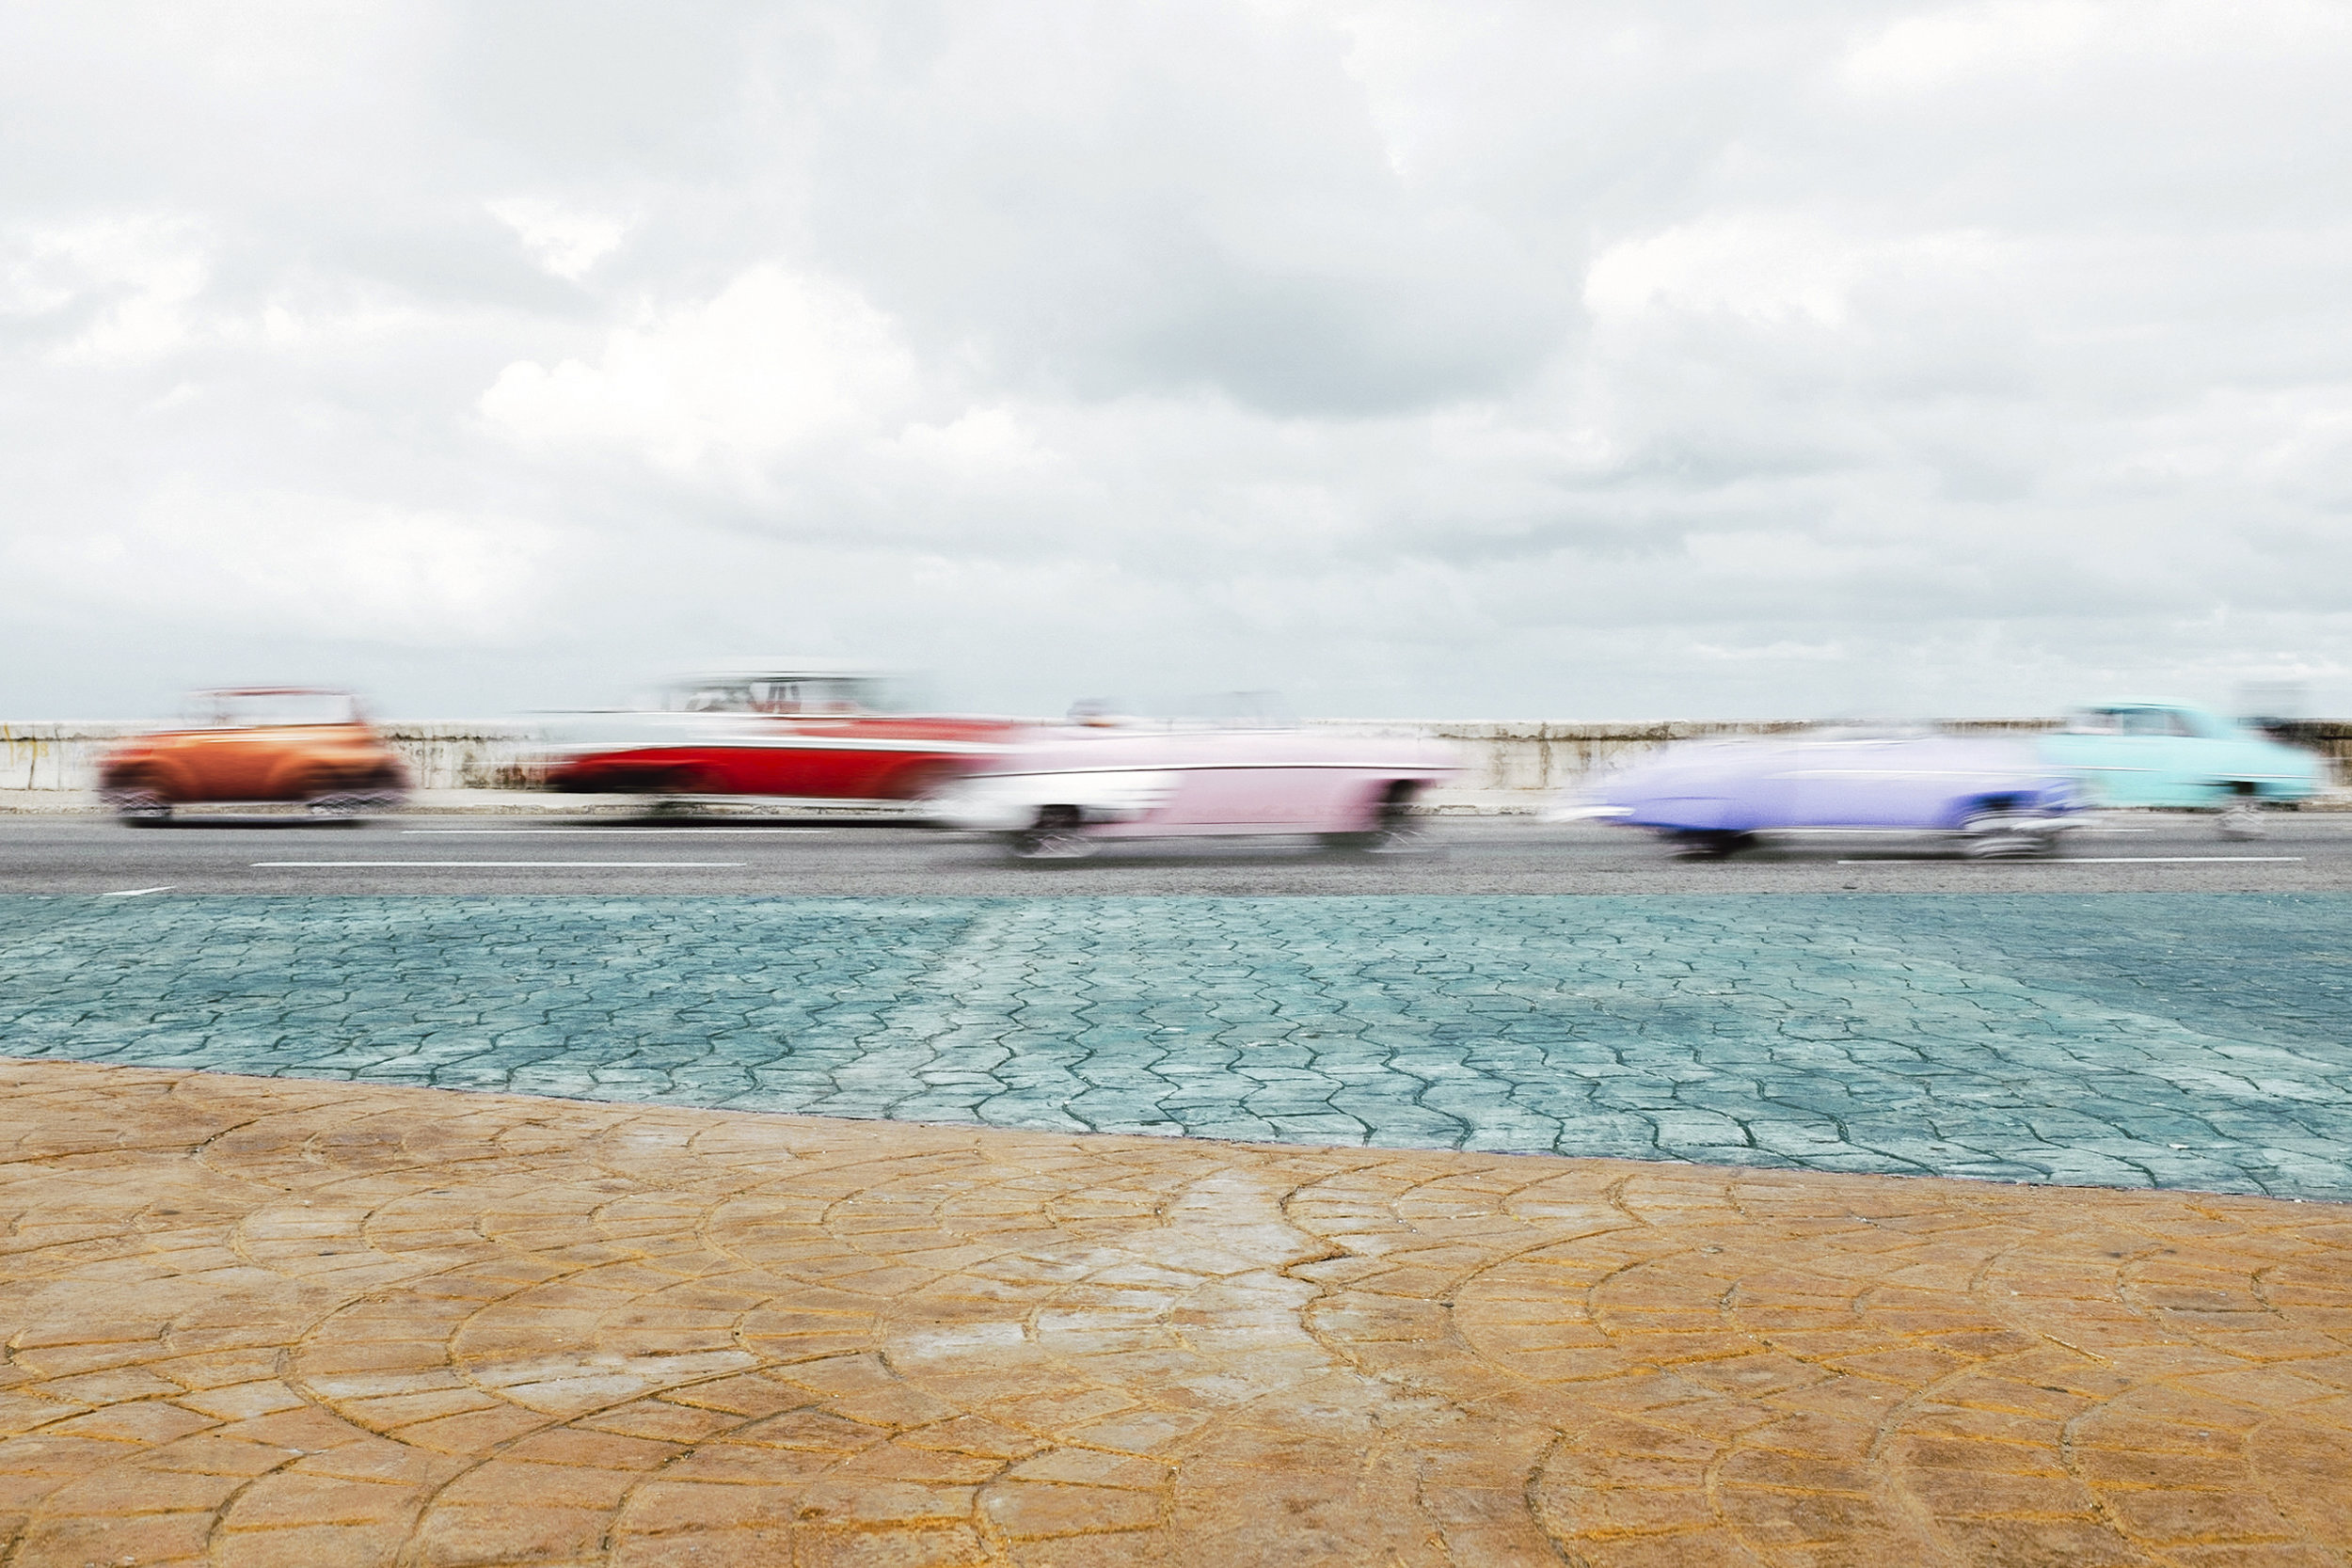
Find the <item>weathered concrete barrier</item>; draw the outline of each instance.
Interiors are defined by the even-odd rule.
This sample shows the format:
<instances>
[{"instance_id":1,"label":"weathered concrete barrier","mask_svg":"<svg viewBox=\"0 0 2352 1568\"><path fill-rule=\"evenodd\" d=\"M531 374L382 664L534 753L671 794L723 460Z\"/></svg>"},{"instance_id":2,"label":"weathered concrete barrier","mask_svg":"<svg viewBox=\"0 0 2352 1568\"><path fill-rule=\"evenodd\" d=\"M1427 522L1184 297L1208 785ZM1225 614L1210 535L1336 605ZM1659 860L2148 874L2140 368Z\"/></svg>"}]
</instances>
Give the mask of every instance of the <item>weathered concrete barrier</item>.
<instances>
[{"instance_id":1,"label":"weathered concrete barrier","mask_svg":"<svg viewBox=\"0 0 2352 1568\"><path fill-rule=\"evenodd\" d=\"M1539 722L1516 721L1309 720L1309 725L1368 734L1411 735L1453 741L1470 768L1447 797L1514 798L1532 802L1640 753L1680 740L1789 733L1808 726L1802 721L1677 721L1610 723ZM401 721L381 725L388 740L407 763L415 786L422 790L529 788L536 727L528 720ZM0 725L0 790L74 792L93 789L99 759L115 741L151 727L135 721L60 721ZM2286 736L2331 758L2340 779L2352 760L2352 721L2306 721L2293 725ZM1950 721L1949 728L2030 733L2055 727L2056 720L1996 719Z\"/></svg>"},{"instance_id":2,"label":"weathered concrete barrier","mask_svg":"<svg viewBox=\"0 0 2352 1568\"><path fill-rule=\"evenodd\" d=\"M1816 721L1675 721L1603 723L1464 721L1370 721L1308 720L1309 725L1365 734L1406 735L1449 740L1458 747L1470 771L1454 786L1458 791L1546 795L1575 784L1630 758L1677 741L1788 734L1814 726ZM2028 731L2056 727L2056 720L1988 720L1955 721L1955 728Z\"/></svg>"},{"instance_id":3,"label":"weathered concrete barrier","mask_svg":"<svg viewBox=\"0 0 2352 1568\"><path fill-rule=\"evenodd\" d=\"M401 721L378 726L409 768L414 785L421 789L527 787L533 727L526 721ZM157 727L149 722L105 721L62 721L0 725L0 790L86 791L95 788L98 762L120 739Z\"/></svg>"}]
</instances>

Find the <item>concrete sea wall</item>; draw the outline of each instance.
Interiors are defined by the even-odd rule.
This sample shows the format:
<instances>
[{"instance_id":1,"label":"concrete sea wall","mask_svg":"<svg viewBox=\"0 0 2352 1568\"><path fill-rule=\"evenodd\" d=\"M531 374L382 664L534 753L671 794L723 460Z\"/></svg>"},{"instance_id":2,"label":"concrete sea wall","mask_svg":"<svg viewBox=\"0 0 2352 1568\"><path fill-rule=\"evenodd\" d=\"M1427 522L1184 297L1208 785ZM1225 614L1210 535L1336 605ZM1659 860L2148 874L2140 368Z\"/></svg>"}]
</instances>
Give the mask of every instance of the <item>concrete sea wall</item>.
<instances>
[{"instance_id":1,"label":"concrete sea wall","mask_svg":"<svg viewBox=\"0 0 2352 1568\"><path fill-rule=\"evenodd\" d=\"M532 729L528 723L509 721L401 721L379 726L407 765L416 788L436 790L521 787L527 784ZM94 787L99 759L119 740L156 726L134 721L62 721L26 723L0 723L0 790L84 792Z\"/></svg>"},{"instance_id":2,"label":"concrete sea wall","mask_svg":"<svg viewBox=\"0 0 2352 1568\"><path fill-rule=\"evenodd\" d=\"M1477 793L1547 795L1581 782L1631 757L1680 740L1783 735L1811 727L1813 721L1669 721L1607 723L1462 721L1368 721L1308 720L1308 725L1365 734L1408 735L1447 740L1457 747L1470 769L1455 788ZM1958 728L2028 731L2054 727L2057 721L1988 720L1959 721Z\"/></svg>"},{"instance_id":3,"label":"concrete sea wall","mask_svg":"<svg viewBox=\"0 0 2352 1568\"><path fill-rule=\"evenodd\" d=\"M1368 734L1409 735L1448 740L1459 748L1470 771L1448 795L1533 801L1632 756L1677 740L1780 734L1807 727L1800 721L1677 721L1594 723L1512 721L1309 720L1310 726ZM528 787L534 730L528 721L436 721L387 722L383 733L406 762L419 790L506 789ZM93 788L98 760L114 742L150 727L135 721L60 721L0 724L0 790L72 793ZM2298 723L2292 737L2331 757L2340 779L2352 760L2352 721L2311 721ZM2053 727L2054 720L1954 721L1954 728L2026 733Z\"/></svg>"},{"instance_id":4,"label":"concrete sea wall","mask_svg":"<svg viewBox=\"0 0 2352 1568\"><path fill-rule=\"evenodd\" d=\"M1816 721L1666 721L1647 722L1572 723L1517 721L1385 721L1309 720L1308 724L1371 733L1422 736L1453 741L1459 749L1470 769L1452 793L1537 798L1574 785L1629 758L1677 741L1786 734L1812 727ZM2280 731L2281 736L2328 757L2334 783L2352 777L2352 721L2301 721ZM1960 732L2032 734L2058 728L2057 719L1970 719L1939 721L1943 728Z\"/></svg>"}]
</instances>

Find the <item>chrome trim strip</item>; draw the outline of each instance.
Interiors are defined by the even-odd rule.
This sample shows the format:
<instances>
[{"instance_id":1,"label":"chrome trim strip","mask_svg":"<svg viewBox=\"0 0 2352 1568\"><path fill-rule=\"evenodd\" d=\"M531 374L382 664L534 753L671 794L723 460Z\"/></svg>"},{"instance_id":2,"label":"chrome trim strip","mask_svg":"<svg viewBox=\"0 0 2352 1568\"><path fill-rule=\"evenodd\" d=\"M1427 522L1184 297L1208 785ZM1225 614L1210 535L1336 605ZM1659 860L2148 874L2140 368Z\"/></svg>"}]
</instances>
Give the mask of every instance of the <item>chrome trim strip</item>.
<instances>
[{"instance_id":1,"label":"chrome trim strip","mask_svg":"<svg viewBox=\"0 0 2352 1568\"><path fill-rule=\"evenodd\" d=\"M1396 779L1433 780L1462 770L1455 768L1403 768L1344 763L1268 762L1255 763L1179 763L1115 767L993 770L974 774L960 783L966 787L996 780L1118 774L1147 774L1187 771L1300 770L1349 770Z\"/></svg>"},{"instance_id":2,"label":"chrome trim strip","mask_svg":"<svg viewBox=\"0 0 2352 1568\"><path fill-rule=\"evenodd\" d=\"M576 757L633 755L645 752L736 750L902 752L912 755L995 755L1009 750L1004 744L942 740L797 736L750 739L707 739L659 741L628 740L603 744L589 742L556 743L548 751Z\"/></svg>"}]
</instances>

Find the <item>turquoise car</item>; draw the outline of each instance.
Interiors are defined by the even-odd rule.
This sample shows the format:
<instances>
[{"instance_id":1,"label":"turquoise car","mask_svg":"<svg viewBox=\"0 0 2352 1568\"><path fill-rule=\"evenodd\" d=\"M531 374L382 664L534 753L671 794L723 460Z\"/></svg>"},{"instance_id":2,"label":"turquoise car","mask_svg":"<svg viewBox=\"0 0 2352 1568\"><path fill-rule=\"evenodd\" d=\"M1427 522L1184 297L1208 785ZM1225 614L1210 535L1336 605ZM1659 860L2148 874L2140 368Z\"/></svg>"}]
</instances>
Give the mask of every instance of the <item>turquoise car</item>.
<instances>
[{"instance_id":1,"label":"turquoise car","mask_svg":"<svg viewBox=\"0 0 2352 1568\"><path fill-rule=\"evenodd\" d=\"M2133 700L2098 704L2072 714L2064 729L2042 737L2042 759L2075 781L2088 805L2109 807L2169 807L2221 811L2225 833L2249 834L2259 831L2254 813L2263 804L2291 804L2312 798L2326 784L2325 760L2315 752L2280 743L2201 707L2170 702Z\"/></svg>"}]
</instances>

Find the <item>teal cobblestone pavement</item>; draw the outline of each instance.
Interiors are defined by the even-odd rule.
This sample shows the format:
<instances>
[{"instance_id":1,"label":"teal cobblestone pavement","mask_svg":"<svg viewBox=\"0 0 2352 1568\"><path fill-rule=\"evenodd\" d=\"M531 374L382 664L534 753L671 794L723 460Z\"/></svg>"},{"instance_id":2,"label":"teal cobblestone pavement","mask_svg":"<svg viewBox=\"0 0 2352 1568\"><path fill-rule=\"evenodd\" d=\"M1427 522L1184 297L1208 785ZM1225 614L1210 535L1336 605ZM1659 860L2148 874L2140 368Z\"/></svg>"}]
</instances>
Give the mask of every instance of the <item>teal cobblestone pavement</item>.
<instances>
[{"instance_id":1,"label":"teal cobblestone pavement","mask_svg":"<svg viewBox=\"0 0 2352 1568\"><path fill-rule=\"evenodd\" d=\"M842 1117L1325 1144L1549 1153L2352 1198L2352 895L2296 895L918 899L18 897L0 900L0 1054Z\"/></svg>"}]
</instances>

